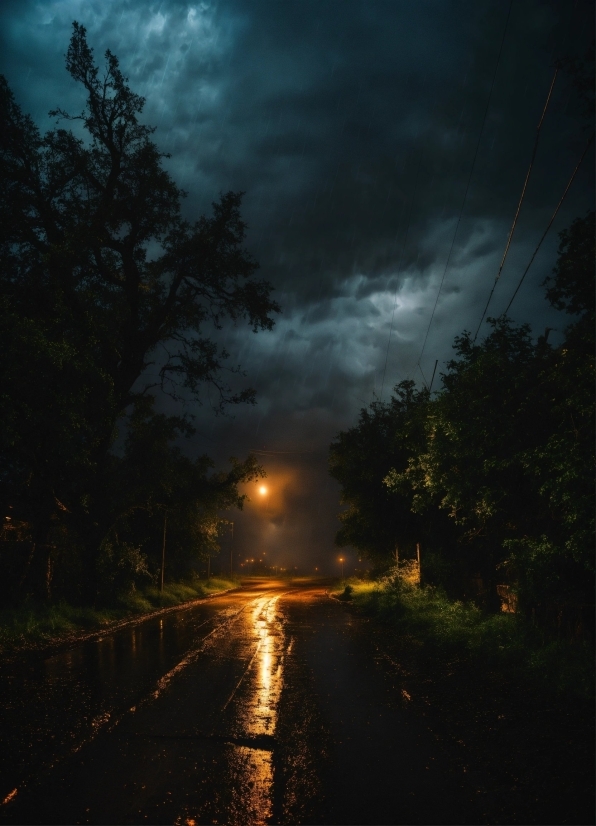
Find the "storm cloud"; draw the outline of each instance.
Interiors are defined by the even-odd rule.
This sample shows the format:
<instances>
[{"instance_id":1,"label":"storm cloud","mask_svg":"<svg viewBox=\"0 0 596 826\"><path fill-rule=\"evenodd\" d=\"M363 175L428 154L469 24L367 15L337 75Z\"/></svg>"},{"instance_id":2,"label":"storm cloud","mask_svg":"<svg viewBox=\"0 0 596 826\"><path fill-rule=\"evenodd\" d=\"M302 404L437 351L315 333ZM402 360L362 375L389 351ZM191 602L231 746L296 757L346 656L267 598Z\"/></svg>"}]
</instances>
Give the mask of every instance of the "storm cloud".
<instances>
[{"instance_id":1,"label":"storm cloud","mask_svg":"<svg viewBox=\"0 0 596 826\"><path fill-rule=\"evenodd\" d=\"M145 122L156 126L155 141L171 157L164 163L187 193L184 214L196 219L223 190L245 191L243 214L249 226L247 244L260 263L262 276L272 282L283 311L273 332L255 335L240 326L221 330L221 341L257 392L258 405L227 418L214 417L208 404L194 410L198 430L191 447L221 460L256 449L280 489L279 513L267 514L254 503L237 520L238 555L248 553L262 540L281 564L297 557L312 566L332 553L338 490L326 475L326 449L334 434L355 422L359 409L406 377L428 382L435 363L449 360L454 335L476 329L498 269L534 145L536 131L558 59L581 57L590 44L594 7L584 0L452 2L441 0L278 2L274 0L91 2L87 0L22 0L2 4L2 69L22 106L43 129L52 126L46 111L58 105L75 113L83 107L81 92L63 69L72 19L84 24L98 60L107 47L117 55L133 89L146 97ZM581 155L587 138L570 75L560 70L543 125L536 160L508 258L487 314L503 312ZM547 325L561 331L566 321L546 304L541 284L554 265L559 231L593 205L593 158L588 155L512 307L512 318L530 323L537 336Z\"/></svg>"}]
</instances>

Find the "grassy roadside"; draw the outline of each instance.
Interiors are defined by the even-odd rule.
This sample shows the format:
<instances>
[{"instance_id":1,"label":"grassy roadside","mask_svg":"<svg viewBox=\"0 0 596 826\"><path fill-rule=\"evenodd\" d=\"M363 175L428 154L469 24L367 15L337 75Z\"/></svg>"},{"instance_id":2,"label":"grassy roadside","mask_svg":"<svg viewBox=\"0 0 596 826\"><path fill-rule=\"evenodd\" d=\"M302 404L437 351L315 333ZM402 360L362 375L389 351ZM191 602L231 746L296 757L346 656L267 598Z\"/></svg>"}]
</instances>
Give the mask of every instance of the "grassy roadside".
<instances>
[{"instance_id":1,"label":"grassy roadside","mask_svg":"<svg viewBox=\"0 0 596 826\"><path fill-rule=\"evenodd\" d=\"M350 579L337 584L333 592L337 598L350 603L360 612L378 621L391 636L396 634L419 650L421 658L436 661L456 659L486 670L496 669L514 672L530 686L556 694L588 700L594 699L594 662L592 646L587 642L577 643L548 638L521 618L509 613L485 614L472 604L451 601L439 590L431 588L418 588L399 578L388 577L378 582Z\"/></svg>"},{"instance_id":2,"label":"grassy roadside","mask_svg":"<svg viewBox=\"0 0 596 826\"><path fill-rule=\"evenodd\" d=\"M162 594L157 586L151 585L119 597L113 606L98 608L74 606L64 602L46 605L26 604L14 609L0 610L0 650L39 646L54 643L80 633L89 633L106 628L114 623L165 608L174 607L189 601L209 596L239 586L239 580L213 577L208 580L195 579L182 582L166 583Z\"/></svg>"},{"instance_id":3,"label":"grassy roadside","mask_svg":"<svg viewBox=\"0 0 596 826\"><path fill-rule=\"evenodd\" d=\"M594 667L592 646L545 638L526 622L512 614L486 615L472 605L449 601L439 590L417 587L389 578L379 582L347 580L335 586L335 596L353 607L365 620L363 625L378 662L387 673L396 701L421 717L475 785L486 806L486 823L593 823L594 765Z\"/></svg>"}]
</instances>

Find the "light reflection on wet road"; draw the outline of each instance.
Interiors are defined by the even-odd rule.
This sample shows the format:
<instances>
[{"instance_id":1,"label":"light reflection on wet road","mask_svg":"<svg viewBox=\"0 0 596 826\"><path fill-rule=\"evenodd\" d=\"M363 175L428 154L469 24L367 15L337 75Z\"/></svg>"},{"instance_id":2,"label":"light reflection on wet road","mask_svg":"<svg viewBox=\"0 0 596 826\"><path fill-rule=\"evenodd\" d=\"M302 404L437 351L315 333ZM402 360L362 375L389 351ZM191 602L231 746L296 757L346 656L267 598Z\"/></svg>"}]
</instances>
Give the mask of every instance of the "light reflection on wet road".
<instances>
[{"instance_id":1,"label":"light reflection on wet road","mask_svg":"<svg viewBox=\"0 0 596 826\"><path fill-rule=\"evenodd\" d=\"M283 668L285 641L282 623L277 613L278 596L262 598L251 610L249 622L254 632L256 647L242 680L250 674L250 691L240 703L237 712L238 719L242 721L248 743L252 741L250 749L239 745L238 749L243 750L241 761L250 760L251 775L250 800L247 807L253 814L255 823L265 823L272 815L273 779L272 745L276 729L277 713L283 682ZM226 704L226 708L236 693L236 689Z\"/></svg>"},{"instance_id":2,"label":"light reflection on wet road","mask_svg":"<svg viewBox=\"0 0 596 826\"><path fill-rule=\"evenodd\" d=\"M0 800L38 771L93 738L99 730L136 704L158 694L172 676L197 654L206 638L229 625L249 605L256 611L264 598L258 596L262 591L287 587L283 582L255 582L239 591L135 623L45 656L34 653L23 653L22 658L3 663L0 667L0 722L4 747L0 752Z\"/></svg>"},{"instance_id":3,"label":"light reflection on wet road","mask_svg":"<svg viewBox=\"0 0 596 826\"><path fill-rule=\"evenodd\" d=\"M5 683L5 695L12 704L8 714L18 760L4 778L3 792L18 788L16 796L0 810L1 823L166 823L189 826L201 823L244 825L271 823L411 823L488 822L470 806L461 780L441 758L426 730L410 721L400 702L401 692L384 683L357 631L362 626L338 603L327 598L324 587L298 587L267 581L186 610L178 611L58 654L38 666L33 678L20 676L23 695L19 704L14 680ZM24 737L18 741L18 722L24 726Z\"/></svg>"},{"instance_id":4,"label":"light reflection on wet road","mask_svg":"<svg viewBox=\"0 0 596 826\"><path fill-rule=\"evenodd\" d=\"M231 758L228 774L231 786L215 797L231 797L230 804L240 823L264 823L271 815L273 774L272 755L278 704L282 686L285 637L277 609L280 591L288 591L288 583L266 580L190 608L150 619L43 658L32 655L24 663L5 664L0 680L3 703L2 738L13 746L12 758L6 749L3 753L1 800L17 789L18 804L29 796L28 812L35 816L31 809L31 791L45 781L53 785L56 773L69 772L77 754L103 753L126 730L126 738L142 719L142 734L148 714L152 719L150 740L170 750L185 741L204 750L216 748ZM50 822L52 808L58 821L79 802L77 792L65 806L55 799L37 822ZM190 688L192 695L173 702L174 717L168 726L156 710ZM129 750L119 744L115 763L120 767ZM214 680L199 672L216 669L218 673ZM86 805L73 819L85 818ZM180 722L178 710L189 711ZM189 813L177 821L194 820ZM102 811L105 799L96 803ZM142 792L148 785L137 783Z\"/></svg>"}]
</instances>

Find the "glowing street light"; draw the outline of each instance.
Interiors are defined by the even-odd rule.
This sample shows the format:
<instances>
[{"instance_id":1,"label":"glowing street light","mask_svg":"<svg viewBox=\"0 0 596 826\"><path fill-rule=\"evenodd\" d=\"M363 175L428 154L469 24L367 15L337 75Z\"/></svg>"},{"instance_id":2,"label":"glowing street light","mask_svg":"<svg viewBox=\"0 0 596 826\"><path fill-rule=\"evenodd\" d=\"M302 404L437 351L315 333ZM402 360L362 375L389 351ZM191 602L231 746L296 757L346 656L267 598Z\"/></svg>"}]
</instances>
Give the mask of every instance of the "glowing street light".
<instances>
[{"instance_id":1,"label":"glowing street light","mask_svg":"<svg viewBox=\"0 0 596 826\"><path fill-rule=\"evenodd\" d=\"M344 576L344 558L340 556L339 561L341 565L341 577L343 580Z\"/></svg>"},{"instance_id":2,"label":"glowing street light","mask_svg":"<svg viewBox=\"0 0 596 826\"><path fill-rule=\"evenodd\" d=\"M263 496L267 494L268 491L266 486L262 485L259 489L259 493Z\"/></svg>"}]
</instances>

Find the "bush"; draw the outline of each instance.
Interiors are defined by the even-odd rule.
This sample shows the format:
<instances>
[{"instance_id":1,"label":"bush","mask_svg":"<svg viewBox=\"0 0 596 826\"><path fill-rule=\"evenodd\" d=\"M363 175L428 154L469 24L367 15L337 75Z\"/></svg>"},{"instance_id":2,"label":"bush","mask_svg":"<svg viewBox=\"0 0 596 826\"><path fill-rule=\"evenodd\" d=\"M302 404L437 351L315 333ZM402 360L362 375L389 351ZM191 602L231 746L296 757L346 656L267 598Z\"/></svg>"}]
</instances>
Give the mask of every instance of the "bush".
<instances>
[{"instance_id":1,"label":"bush","mask_svg":"<svg viewBox=\"0 0 596 826\"><path fill-rule=\"evenodd\" d=\"M453 601L440 588L412 586L397 576L388 576L371 587L371 582L352 582L352 603L363 613L375 617L388 628L401 635L419 641L430 658L453 658L482 666L486 669L516 669L527 683L556 694L564 693L584 698L594 697L594 667L593 652L589 643L550 638L520 615L508 613L495 614L485 613L471 602Z\"/></svg>"},{"instance_id":2,"label":"bush","mask_svg":"<svg viewBox=\"0 0 596 826\"><path fill-rule=\"evenodd\" d=\"M353 592L353 586L349 584L346 584L343 591L337 598L338 599L344 601L351 601Z\"/></svg>"},{"instance_id":3,"label":"bush","mask_svg":"<svg viewBox=\"0 0 596 826\"><path fill-rule=\"evenodd\" d=\"M148 568L146 556L141 552L140 548L125 542L115 542L105 541L101 547L97 568L99 580L98 587L99 598L106 602L115 594L134 592L138 584L151 582L152 578Z\"/></svg>"}]
</instances>

